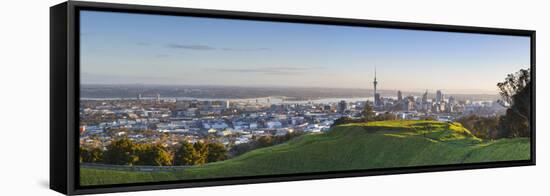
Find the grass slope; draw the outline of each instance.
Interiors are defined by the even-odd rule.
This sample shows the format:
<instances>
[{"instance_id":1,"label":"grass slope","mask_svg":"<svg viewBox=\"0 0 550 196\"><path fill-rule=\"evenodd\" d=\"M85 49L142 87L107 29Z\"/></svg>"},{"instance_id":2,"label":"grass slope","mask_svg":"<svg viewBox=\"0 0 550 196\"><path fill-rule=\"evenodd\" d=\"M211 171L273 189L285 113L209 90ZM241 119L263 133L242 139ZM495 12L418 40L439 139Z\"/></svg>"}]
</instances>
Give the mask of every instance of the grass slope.
<instances>
[{"instance_id":1,"label":"grass slope","mask_svg":"<svg viewBox=\"0 0 550 196\"><path fill-rule=\"evenodd\" d=\"M233 159L213 163L176 172L140 172L118 171L81 168L81 185L111 184L191 179L280 174L381 168L483 162L513 160L525 160L530 158L530 142L528 138L501 139L494 141L484 141L474 136L466 129L457 123L448 123L432 121L381 121L365 123L354 123L337 126L327 133L323 134L306 135L276 146L254 150Z\"/></svg>"}]
</instances>

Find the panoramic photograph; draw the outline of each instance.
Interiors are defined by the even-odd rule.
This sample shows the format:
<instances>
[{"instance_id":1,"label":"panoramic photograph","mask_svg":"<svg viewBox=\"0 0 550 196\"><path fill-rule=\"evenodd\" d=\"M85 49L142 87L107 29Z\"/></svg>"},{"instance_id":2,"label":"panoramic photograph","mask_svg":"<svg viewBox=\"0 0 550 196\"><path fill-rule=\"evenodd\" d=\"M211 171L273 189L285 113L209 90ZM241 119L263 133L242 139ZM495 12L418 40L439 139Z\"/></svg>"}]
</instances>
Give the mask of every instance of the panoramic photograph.
<instances>
[{"instance_id":1,"label":"panoramic photograph","mask_svg":"<svg viewBox=\"0 0 550 196\"><path fill-rule=\"evenodd\" d=\"M152 182L160 182L335 172L512 161L531 160L531 90L530 37L482 34L262 21L91 11L80 11L80 80L79 131L79 186L111 185Z\"/></svg>"}]
</instances>

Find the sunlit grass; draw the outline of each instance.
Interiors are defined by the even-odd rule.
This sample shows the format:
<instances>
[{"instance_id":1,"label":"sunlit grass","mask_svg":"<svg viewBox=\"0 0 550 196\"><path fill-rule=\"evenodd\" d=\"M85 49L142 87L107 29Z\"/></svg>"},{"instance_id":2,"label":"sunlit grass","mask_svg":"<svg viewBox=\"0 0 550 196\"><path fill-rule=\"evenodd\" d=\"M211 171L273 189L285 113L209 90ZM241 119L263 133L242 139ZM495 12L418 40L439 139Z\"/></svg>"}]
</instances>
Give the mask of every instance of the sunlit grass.
<instances>
[{"instance_id":1,"label":"sunlit grass","mask_svg":"<svg viewBox=\"0 0 550 196\"><path fill-rule=\"evenodd\" d=\"M91 169L81 169L81 185L110 184L139 182L166 181L180 179L195 179L297 173L399 167L497 161L516 160L525 160L530 158L529 139L525 138L504 139L493 141L484 141L474 136L458 123L451 123L431 121L396 120L398 121L383 121L364 123L353 123L337 126L327 133L301 136L283 144L255 150L229 160L193 167L182 171L172 172L132 172Z\"/></svg>"}]
</instances>

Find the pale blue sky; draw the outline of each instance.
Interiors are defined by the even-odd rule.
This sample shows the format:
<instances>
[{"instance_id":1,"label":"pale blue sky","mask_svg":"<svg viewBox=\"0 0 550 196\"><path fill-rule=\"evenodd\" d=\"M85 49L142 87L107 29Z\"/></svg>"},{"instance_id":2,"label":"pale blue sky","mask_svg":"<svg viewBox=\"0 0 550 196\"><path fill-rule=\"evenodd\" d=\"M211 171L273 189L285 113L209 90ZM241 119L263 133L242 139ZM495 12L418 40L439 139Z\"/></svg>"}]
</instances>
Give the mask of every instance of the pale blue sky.
<instances>
[{"instance_id":1,"label":"pale blue sky","mask_svg":"<svg viewBox=\"0 0 550 196\"><path fill-rule=\"evenodd\" d=\"M418 90L429 89L442 89L459 92L496 92L496 83L501 81L507 74L529 66L530 42L528 37L422 31L306 24L187 17L86 11L81 11L81 84L137 84L206 85L270 86L359 88L372 88L373 72L376 65L380 89Z\"/></svg>"}]
</instances>

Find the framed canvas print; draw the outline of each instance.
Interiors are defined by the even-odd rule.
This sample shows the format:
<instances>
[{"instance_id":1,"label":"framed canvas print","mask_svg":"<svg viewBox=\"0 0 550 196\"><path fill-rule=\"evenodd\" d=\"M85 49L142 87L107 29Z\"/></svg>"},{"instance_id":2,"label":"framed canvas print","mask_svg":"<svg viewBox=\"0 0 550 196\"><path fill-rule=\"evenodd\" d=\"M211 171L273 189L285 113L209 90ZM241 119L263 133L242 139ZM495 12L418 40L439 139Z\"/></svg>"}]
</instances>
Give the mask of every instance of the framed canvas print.
<instances>
[{"instance_id":1,"label":"framed canvas print","mask_svg":"<svg viewBox=\"0 0 550 196\"><path fill-rule=\"evenodd\" d=\"M305 16L70 1L51 7L51 63L50 189L66 194L82 194L328 178L535 165L535 31Z\"/></svg>"}]
</instances>

